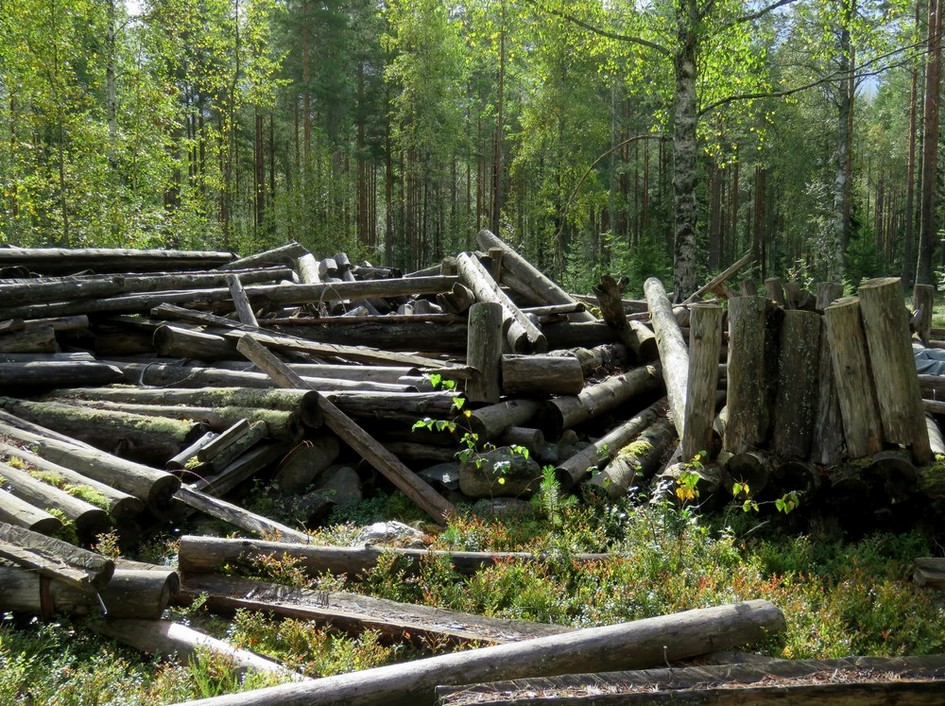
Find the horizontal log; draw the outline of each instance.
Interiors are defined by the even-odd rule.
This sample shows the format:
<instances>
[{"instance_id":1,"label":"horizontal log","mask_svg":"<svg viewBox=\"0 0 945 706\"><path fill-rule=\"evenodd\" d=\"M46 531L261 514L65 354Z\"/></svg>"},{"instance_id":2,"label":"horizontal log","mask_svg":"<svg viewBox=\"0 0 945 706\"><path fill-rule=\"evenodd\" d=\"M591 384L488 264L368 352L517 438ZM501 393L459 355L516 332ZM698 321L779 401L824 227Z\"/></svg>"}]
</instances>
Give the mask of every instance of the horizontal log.
<instances>
[{"instance_id":1,"label":"horizontal log","mask_svg":"<svg viewBox=\"0 0 945 706\"><path fill-rule=\"evenodd\" d=\"M489 647L325 678L306 684L285 685L189 703L207 706L240 706L254 704L321 704L356 703L362 706L407 704L417 706L435 703L435 686L499 679L517 679L529 676L551 676L586 671L643 668L755 641L785 628L784 616L778 608L766 601L757 600L742 603L695 610L599 628L590 628L521 642Z\"/></svg>"},{"instance_id":2,"label":"horizontal log","mask_svg":"<svg viewBox=\"0 0 945 706\"><path fill-rule=\"evenodd\" d=\"M46 535L53 534L62 528L62 523L58 518L0 488L0 521Z\"/></svg>"},{"instance_id":3,"label":"horizontal log","mask_svg":"<svg viewBox=\"0 0 945 706\"><path fill-rule=\"evenodd\" d=\"M15 332L0 334L0 353L54 353L60 351L53 326L37 326Z\"/></svg>"},{"instance_id":4,"label":"horizontal log","mask_svg":"<svg viewBox=\"0 0 945 706\"><path fill-rule=\"evenodd\" d=\"M50 275L67 273L84 270L94 270L98 272L142 272L168 270L204 269L223 265L234 260L234 256L227 252L144 249L98 248L0 248L0 267L24 267L34 272Z\"/></svg>"},{"instance_id":5,"label":"horizontal log","mask_svg":"<svg viewBox=\"0 0 945 706\"><path fill-rule=\"evenodd\" d=\"M115 565L113 561L101 555L75 546L67 542L4 523L0 523L0 554L23 568L31 568L40 574L87 592L101 589L109 582L115 572Z\"/></svg>"},{"instance_id":6,"label":"horizontal log","mask_svg":"<svg viewBox=\"0 0 945 706\"><path fill-rule=\"evenodd\" d=\"M540 355L503 355L501 361L501 379L503 392L508 395L577 395L583 390L585 382L584 374L580 362L575 358L571 357Z\"/></svg>"},{"instance_id":7,"label":"horizontal log","mask_svg":"<svg viewBox=\"0 0 945 706\"><path fill-rule=\"evenodd\" d=\"M31 391L40 388L49 388L80 385L105 385L122 382L126 378L118 367L96 361L81 361L8 362L0 362L0 389L27 388Z\"/></svg>"},{"instance_id":8,"label":"horizontal log","mask_svg":"<svg viewBox=\"0 0 945 706\"><path fill-rule=\"evenodd\" d=\"M228 523L245 531L265 537L282 537L297 542L306 542L310 539L308 535L273 520L258 515L233 504L219 499L185 485L180 488L174 495L175 499L187 506L210 516Z\"/></svg>"}]
</instances>

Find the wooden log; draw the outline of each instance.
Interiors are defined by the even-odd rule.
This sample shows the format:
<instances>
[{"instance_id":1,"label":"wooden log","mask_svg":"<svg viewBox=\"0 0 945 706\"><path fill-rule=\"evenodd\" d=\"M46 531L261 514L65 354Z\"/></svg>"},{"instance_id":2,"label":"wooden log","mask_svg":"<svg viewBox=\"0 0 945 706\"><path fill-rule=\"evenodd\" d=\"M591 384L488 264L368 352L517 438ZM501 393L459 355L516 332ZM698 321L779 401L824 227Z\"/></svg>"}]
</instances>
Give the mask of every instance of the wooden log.
<instances>
[{"instance_id":1,"label":"wooden log","mask_svg":"<svg viewBox=\"0 0 945 706\"><path fill-rule=\"evenodd\" d=\"M337 439L330 435L321 435L295 447L280 464L273 479L284 493L299 494L317 480L318 476L328 468L337 459L340 449Z\"/></svg>"},{"instance_id":2,"label":"wooden log","mask_svg":"<svg viewBox=\"0 0 945 706\"><path fill-rule=\"evenodd\" d=\"M229 615L237 610L249 610L309 621L354 635L370 630L377 632L385 642L418 641L426 645L443 641L452 646L479 643L500 644L567 632L569 628L523 620L513 620L476 615L440 608L407 604L344 591L320 591L217 575L190 576L183 588L184 597L192 600L204 595L207 609Z\"/></svg>"},{"instance_id":3,"label":"wooden log","mask_svg":"<svg viewBox=\"0 0 945 706\"><path fill-rule=\"evenodd\" d=\"M539 353L547 351L548 345L544 335L518 308L501 289L492 278L477 258L467 253L460 253L457 262L462 282L473 291L478 301L499 303L503 309L503 327L509 347L512 352L530 352Z\"/></svg>"},{"instance_id":4,"label":"wooden log","mask_svg":"<svg viewBox=\"0 0 945 706\"><path fill-rule=\"evenodd\" d=\"M941 589L945 587L945 559L937 557L921 557L914 560L915 570L913 576L914 582L919 586Z\"/></svg>"},{"instance_id":5,"label":"wooden log","mask_svg":"<svg viewBox=\"0 0 945 706\"><path fill-rule=\"evenodd\" d=\"M289 367L301 376L305 377L395 384L402 378L420 372L418 368L411 366L393 366L341 364L307 363L298 363L288 362ZM214 364L213 368L240 371L257 371L256 367L251 362L244 360L238 361L221 361Z\"/></svg>"},{"instance_id":6,"label":"wooden log","mask_svg":"<svg viewBox=\"0 0 945 706\"><path fill-rule=\"evenodd\" d=\"M145 250L110 248L105 249L87 248L0 248L0 267L21 266L38 273L47 275L67 273L84 270L93 270L97 272L144 272L168 270L206 269L223 265L234 261L234 255L225 252L168 250Z\"/></svg>"},{"instance_id":7,"label":"wooden log","mask_svg":"<svg viewBox=\"0 0 945 706\"><path fill-rule=\"evenodd\" d=\"M739 296L758 296L758 289L754 280L747 279L741 281L739 284Z\"/></svg>"},{"instance_id":8,"label":"wooden log","mask_svg":"<svg viewBox=\"0 0 945 706\"><path fill-rule=\"evenodd\" d=\"M71 469L43 458L27 449L0 441L0 458L8 463L12 460L27 470L41 473L58 486L81 493L85 488L98 495L107 505L107 512L115 522L121 524L129 523L145 509L144 503L139 499L114 487L83 475Z\"/></svg>"},{"instance_id":9,"label":"wooden log","mask_svg":"<svg viewBox=\"0 0 945 706\"><path fill-rule=\"evenodd\" d=\"M531 450L538 449L546 443L545 437L541 429L517 426L513 426L508 428L505 432L499 439L500 444L508 446L521 446Z\"/></svg>"},{"instance_id":10,"label":"wooden log","mask_svg":"<svg viewBox=\"0 0 945 706\"><path fill-rule=\"evenodd\" d=\"M926 413L925 418L930 444L930 449L934 455L945 454L945 436L943 436L941 429L933 416Z\"/></svg>"},{"instance_id":11,"label":"wooden log","mask_svg":"<svg viewBox=\"0 0 945 706\"><path fill-rule=\"evenodd\" d=\"M754 259L752 254L748 253L737 261L724 270L702 287L701 287L683 303L688 305L700 300L705 294L712 291L720 284L725 282L740 271Z\"/></svg>"},{"instance_id":12,"label":"wooden log","mask_svg":"<svg viewBox=\"0 0 945 706\"><path fill-rule=\"evenodd\" d=\"M17 428L4 419L0 419L0 435L35 446L34 452L43 458L71 469L83 475L114 487L138 498L151 508L162 508L168 505L171 497L180 485L180 480L171 474L111 455L88 446L55 438L49 433L39 434Z\"/></svg>"},{"instance_id":13,"label":"wooden log","mask_svg":"<svg viewBox=\"0 0 945 706\"><path fill-rule=\"evenodd\" d=\"M200 476L189 482L190 487L194 489L216 497L221 497L226 495L243 482L276 463L288 452L288 445L284 442L259 443L231 461L214 475ZM221 460L218 456L217 463Z\"/></svg>"},{"instance_id":14,"label":"wooden log","mask_svg":"<svg viewBox=\"0 0 945 706\"><path fill-rule=\"evenodd\" d=\"M460 489L465 496L472 498L511 497L529 497L537 491L542 475L540 467L531 455L527 456L509 447L500 447L495 449L477 454L460 465L459 472Z\"/></svg>"},{"instance_id":15,"label":"wooden log","mask_svg":"<svg viewBox=\"0 0 945 706\"><path fill-rule=\"evenodd\" d=\"M519 399L512 399L472 411L469 421L470 426L480 442L498 438L511 427L527 424L538 412L540 407L539 403L533 400Z\"/></svg>"},{"instance_id":16,"label":"wooden log","mask_svg":"<svg viewBox=\"0 0 945 706\"><path fill-rule=\"evenodd\" d=\"M660 357L655 336L651 330L639 321L629 322L625 314L621 297L628 281L627 277L622 277L619 282L609 275L603 275L593 289L605 322L614 329L619 340L631 350L638 361L648 362Z\"/></svg>"},{"instance_id":17,"label":"wooden log","mask_svg":"<svg viewBox=\"0 0 945 706\"><path fill-rule=\"evenodd\" d=\"M275 264L282 264L292 267L296 260L310 252L297 242L294 241L278 247L238 259L232 259L228 262L221 265L219 269L228 270L257 267Z\"/></svg>"},{"instance_id":18,"label":"wooden log","mask_svg":"<svg viewBox=\"0 0 945 706\"><path fill-rule=\"evenodd\" d=\"M9 524L27 529L34 532L46 535L53 534L62 528L62 522L56 517L5 490L0 489L0 521Z\"/></svg>"},{"instance_id":19,"label":"wooden log","mask_svg":"<svg viewBox=\"0 0 945 706\"><path fill-rule=\"evenodd\" d=\"M346 443L428 513L438 523L444 523L447 515L455 511L453 506L375 440L331 401L322 396L318 403L326 425ZM265 370L281 387L306 388L304 381L268 351L251 336L247 334L239 341L238 348L259 367Z\"/></svg>"},{"instance_id":20,"label":"wooden log","mask_svg":"<svg viewBox=\"0 0 945 706\"><path fill-rule=\"evenodd\" d=\"M441 308L448 313L456 315L461 315L466 313L476 301L475 295L469 288L456 281L449 292L442 292L436 295L437 301Z\"/></svg>"},{"instance_id":21,"label":"wooden log","mask_svg":"<svg viewBox=\"0 0 945 706\"><path fill-rule=\"evenodd\" d=\"M730 456L725 463L726 474L731 481L740 483L748 489L746 494L750 497L756 499L762 494L772 480L774 465L770 456L762 451L744 451ZM789 490L799 490L800 488L789 483ZM744 499L739 495L736 499L740 501Z\"/></svg>"},{"instance_id":22,"label":"wooden log","mask_svg":"<svg viewBox=\"0 0 945 706\"><path fill-rule=\"evenodd\" d=\"M23 568L28 568L43 576L85 592L95 592L108 584L115 571L115 562L101 555L75 546L67 542L40 534L30 530L0 522L0 556Z\"/></svg>"},{"instance_id":23,"label":"wooden log","mask_svg":"<svg viewBox=\"0 0 945 706\"><path fill-rule=\"evenodd\" d=\"M719 306L712 304L698 304L691 307L691 324L689 342L688 390L685 405L685 433L681 440L683 459L690 459L700 453L704 455L712 452L713 423L715 419L719 361L721 347L723 310Z\"/></svg>"},{"instance_id":24,"label":"wooden log","mask_svg":"<svg viewBox=\"0 0 945 706\"><path fill-rule=\"evenodd\" d=\"M521 280L527 284L534 297L544 304L572 304L576 301L561 288L531 264L514 249L489 230L482 229L477 236L478 245L487 250L497 248L502 252L501 267L516 275ZM570 317L572 321L594 321L595 317L588 312L579 312Z\"/></svg>"},{"instance_id":25,"label":"wooden log","mask_svg":"<svg viewBox=\"0 0 945 706\"><path fill-rule=\"evenodd\" d=\"M209 699L200 703L206 706L241 706L253 704L304 704L312 706L356 701L361 706L410 704L416 706L434 703L436 685L466 683L500 678L514 679L530 676L552 676L583 671L625 669L653 666L719 649L749 643L785 628L784 616L778 608L767 601L757 600L742 603L695 610L605 627L586 629L514 643L484 648L320 679L306 684L291 684Z\"/></svg>"},{"instance_id":26,"label":"wooden log","mask_svg":"<svg viewBox=\"0 0 945 706\"><path fill-rule=\"evenodd\" d=\"M159 619L169 603L174 572L163 573L159 572L117 569L107 584L95 595L53 581L48 587L48 602L44 602L42 584L45 579L31 570L0 565L0 582L5 588L0 594L0 611L21 611L38 615L50 615L55 612L70 615L87 615L100 613L103 602L108 616L116 618L134 618Z\"/></svg>"},{"instance_id":27,"label":"wooden log","mask_svg":"<svg viewBox=\"0 0 945 706\"><path fill-rule=\"evenodd\" d=\"M464 575L470 575L499 562L529 562L554 560L557 555L522 552L491 552L439 551L370 545L366 546L343 547L267 541L244 538L224 538L186 535L180 539L178 560L180 571L188 576L218 572L228 565L237 571L246 570L252 571L259 559L271 556L291 558L299 568L314 577L326 572L354 576L374 568L383 554L392 553L407 560L414 568L424 561L438 561L449 562L453 570ZM569 555L570 560L580 563L602 561L612 557L606 554L578 554Z\"/></svg>"},{"instance_id":28,"label":"wooden log","mask_svg":"<svg viewBox=\"0 0 945 706\"><path fill-rule=\"evenodd\" d=\"M159 272L147 274L135 274L121 273L102 275L90 275L26 279L0 283L0 299L5 306L30 305L46 302L74 302L81 299L90 299L117 295L204 288L225 285L228 274L238 274L244 284L255 284L282 280L291 277L291 270L285 267L269 267L228 271Z\"/></svg>"},{"instance_id":29,"label":"wooden log","mask_svg":"<svg viewBox=\"0 0 945 706\"><path fill-rule=\"evenodd\" d=\"M766 294L766 298L776 304L783 306L785 302L785 298L783 286L781 278L777 277L772 277L765 279L764 283Z\"/></svg>"},{"instance_id":30,"label":"wooden log","mask_svg":"<svg viewBox=\"0 0 945 706\"><path fill-rule=\"evenodd\" d=\"M615 458L603 468L601 472L591 477L585 484L585 488L588 493L615 500L628 494L633 487L643 480L653 475L661 466L677 439L675 427L667 418L663 417L658 419L641 433L636 440L620 449Z\"/></svg>"},{"instance_id":31,"label":"wooden log","mask_svg":"<svg viewBox=\"0 0 945 706\"><path fill-rule=\"evenodd\" d=\"M296 262L300 280L304 284L318 284L322 282L318 271L318 262L311 253L306 253L297 258Z\"/></svg>"},{"instance_id":32,"label":"wooden log","mask_svg":"<svg viewBox=\"0 0 945 706\"><path fill-rule=\"evenodd\" d=\"M639 412L626 422L616 427L603 437L559 463L556 468L556 478L564 490L568 490L584 480L602 466L615 459L621 450L643 433L645 429L653 425L666 410L666 400L661 399Z\"/></svg>"},{"instance_id":33,"label":"wooden log","mask_svg":"<svg viewBox=\"0 0 945 706\"><path fill-rule=\"evenodd\" d=\"M480 302L472 305L469 311L468 333L466 358L467 364L476 369L477 374L467 381L465 393L470 402L498 403L502 390L502 382L499 375L504 373L502 352L503 346L503 308L499 302Z\"/></svg>"},{"instance_id":34,"label":"wooden log","mask_svg":"<svg viewBox=\"0 0 945 706\"><path fill-rule=\"evenodd\" d=\"M182 470L190 464L197 463L197 452L220 435L215 432L209 431L202 436L165 463L164 468L169 471L178 471Z\"/></svg>"},{"instance_id":35,"label":"wooden log","mask_svg":"<svg viewBox=\"0 0 945 706\"><path fill-rule=\"evenodd\" d=\"M0 388L7 390L18 388L28 388L32 390L67 386L96 386L123 382L125 378L120 369L112 365L96 361L78 360L72 361L0 362Z\"/></svg>"},{"instance_id":36,"label":"wooden log","mask_svg":"<svg viewBox=\"0 0 945 706\"><path fill-rule=\"evenodd\" d=\"M563 430L601 415L629 401L638 396L655 393L662 388L660 377L660 365L646 365L634 369L625 374L612 376L597 384L585 387L578 396L560 396L544 403L541 416L541 426L549 438L558 438Z\"/></svg>"},{"instance_id":37,"label":"wooden log","mask_svg":"<svg viewBox=\"0 0 945 706\"><path fill-rule=\"evenodd\" d=\"M844 291L843 285L839 283L829 282L818 283L815 309L823 314L824 309L838 299L843 297Z\"/></svg>"},{"instance_id":38,"label":"wooden log","mask_svg":"<svg viewBox=\"0 0 945 706\"><path fill-rule=\"evenodd\" d=\"M934 287L929 284L923 284L915 283L913 293L913 311L910 323L912 328L924 345L928 345L931 335L931 326L934 307Z\"/></svg>"},{"instance_id":39,"label":"wooden log","mask_svg":"<svg viewBox=\"0 0 945 706\"><path fill-rule=\"evenodd\" d=\"M196 458L202 462L206 462L216 457L223 451L231 446L237 441L248 433L250 429L249 421L244 417L235 422L224 431L200 446L195 453ZM200 438L203 440L206 436Z\"/></svg>"},{"instance_id":40,"label":"wooden log","mask_svg":"<svg viewBox=\"0 0 945 706\"><path fill-rule=\"evenodd\" d=\"M729 300L729 328L727 374L727 395L728 419L725 429L723 448L730 453L739 453L764 444L763 410L765 402L765 317L766 303L763 297L737 297Z\"/></svg>"},{"instance_id":41,"label":"wooden log","mask_svg":"<svg viewBox=\"0 0 945 706\"><path fill-rule=\"evenodd\" d=\"M240 358L235 346L234 342L218 335L167 324L158 327L155 331L152 339L154 350L160 356L177 358L194 359L206 361L227 360L236 360Z\"/></svg>"},{"instance_id":42,"label":"wooden log","mask_svg":"<svg viewBox=\"0 0 945 706\"><path fill-rule=\"evenodd\" d=\"M158 458L163 460L172 457L206 431L205 425L189 421L103 410L57 402L30 401L0 396L0 407L20 417L91 444L97 448L110 452L119 450L124 455L141 460Z\"/></svg>"},{"instance_id":43,"label":"wooden log","mask_svg":"<svg viewBox=\"0 0 945 706\"><path fill-rule=\"evenodd\" d=\"M807 459L811 451L818 400L818 393L820 354L821 316L815 313L801 310L784 311L779 352L779 377L771 441L772 449L776 455L786 459Z\"/></svg>"},{"instance_id":44,"label":"wooden log","mask_svg":"<svg viewBox=\"0 0 945 706\"><path fill-rule=\"evenodd\" d=\"M309 536L283 524L248 511L238 506L194 489L184 484L174 495L175 499L187 506L210 516L228 523L247 532L264 537L278 538L283 537L290 541L301 542L306 542L310 540Z\"/></svg>"},{"instance_id":45,"label":"wooden log","mask_svg":"<svg viewBox=\"0 0 945 706\"><path fill-rule=\"evenodd\" d=\"M0 334L0 353L54 353L60 350L56 339L55 330L52 326L38 326L12 333Z\"/></svg>"},{"instance_id":46,"label":"wooden log","mask_svg":"<svg viewBox=\"0 0 945 706\"><path fill-rule=\"evenodd\" d=\"M271 673L295 681L303 681L308 678L288 669L279 663L260 656L250 651L234 647L223 641L183 624L166 620L152 620L126 618L104 621L93 621L88 625L94 632L127 644L142 652L163 657L174 657L187 663L194 661L203 650L224 657L224 663L230 665L236 677L250 672Z\"/></svg>"},{"instance_id":47,"label":"wooden log","mask_svg":"<svg viewBox=\"0 0 945 706\"><path fill-rule=\"evenodd\" d=\"M549 355L556 356L573 357L580 363L584 376L589 377L599 374L601 369L611 371L616 367L622 367L630 359L626 347L621 344L603 344L590 349L581 347L563 350L551 351Z\"/></svg>"},{"instance_id":48,"label":"wooden log","mask_svg":"<svg viewBox=\"0 0 945 706\"><path fill-rule=\"evenodd\" d=\"M643 284L660 355L662 375L665 384L670 414L680 438L684 438L685 415L689 362L688 352L668 298L661 282L656 278L651 277Z\"/></svg>"},{"instance_id":49,"label":"wooden log","mask_svg":"<svg viewBox=\"0 0 945 706\"><path fill-rule=\"evenodd\" d=\"M832 360L831 345L824 318L820 321L821 335L821 351L818 363L818 396L810 460L815 463L833 465L840 461L845 451L843 423Z\"/></svg>"},{"instance_id":50,"label":"wooden log","mask_svg":"<svg viewBox=\"0 0 945 706\"><path fill-rule=\"evenodd\" d=\"M580 362L577 358L566 356L505 354L501 358L501 369L502 391L507 395L545 396L554 394L563 395L577 395L584 389L585 381L584 373Z\"/></svg>"},{"instance_id":51,"label":"wooden log","mask_svg":"<svg viewBox=\"0 0 945 706\"><path fill-rule=\"evenodd\" d=\"M95 535L108 530L111 526L105 510L31 476L28 472L11 466L7 463L0 462L0 484L5 490L36 507L56 510L75 525L76 532L84 539L92 539Z\"/></svg>"},{"instance_id":52,"label":"wooden log","mask_svg":"<svg viewBox=\"0 0 945 706\"><path fill-rule=\"evenodd\" d=\"M860 307L869 354L870 367L874 379L882 426L883 437L887 442L911 448L916 462L920 464L930 463L932 459L918 384L906 311L903 304L900 278L881 278L862 283L859 287Z\"/></svg>"},{"instance_id":53,"label":"wooden log","mask_svg":"<svg viewBox=\"0 0 945 706\"><path fill-rule=\"evenodd\" d=\"M549 351L553 350L568 349L584 346L595 346L619 343L615 330L602 321L598 322L561 322L549 323L542 328L546 337Z\"/></svg>"}]
</instances>

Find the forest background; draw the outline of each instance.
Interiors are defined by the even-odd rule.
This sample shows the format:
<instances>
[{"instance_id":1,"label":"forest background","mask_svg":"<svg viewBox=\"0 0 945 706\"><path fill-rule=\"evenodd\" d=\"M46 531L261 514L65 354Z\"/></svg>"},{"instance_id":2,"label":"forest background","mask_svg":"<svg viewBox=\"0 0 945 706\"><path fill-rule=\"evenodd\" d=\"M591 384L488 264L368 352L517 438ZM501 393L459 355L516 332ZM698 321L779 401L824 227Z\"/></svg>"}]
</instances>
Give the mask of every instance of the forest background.
<instances>
[{"instance_id":1,"label":"forest background","mask_svg":"<svg viewBox=\"0 0 945 706\"><path fill-rule=\"evenodd\" d=\"M0 0L0 245L224 249L247 253L295 240L322 256L338 252L411 271L473 246L477 230L487 226L521 250L538 267L575 290L585 291L604 272L627 274L637 292L648 275L672 276L677 294L689 291L710 273L749 251L756 255L752 276L850 282L886 273L932 284L945 256L939 236L941 173L938 163L942 0L574 0L139 0Z\"/></svg>"}]
</instances>

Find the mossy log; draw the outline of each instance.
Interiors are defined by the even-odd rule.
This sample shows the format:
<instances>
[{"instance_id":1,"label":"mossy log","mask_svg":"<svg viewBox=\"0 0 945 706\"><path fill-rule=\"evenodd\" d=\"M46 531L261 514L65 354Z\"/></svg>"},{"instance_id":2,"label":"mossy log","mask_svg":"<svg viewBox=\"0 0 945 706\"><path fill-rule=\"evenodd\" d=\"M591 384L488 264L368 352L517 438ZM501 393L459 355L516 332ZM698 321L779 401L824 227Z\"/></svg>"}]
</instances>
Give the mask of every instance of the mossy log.
<instances>
[{"instance_id":1,"label":"mossy log","mask_svg":"<svg viewBox=\"0 0 945 706\"><path fill-rule=\"evenodd\" d=\"M114 561L94 552L83 549L67 542L12 525L0 523L0 543L3 543L2 556L19 566L32 569L42 575L83 591L101 590L112 578L116 567Z\"/></svg>"},{"instance_id":2,"label":"mossy log","mask_svg":"<svg viewBox=\"0 0 945 706\"><path fill-rule=\"evenodd\" d=\"M615 500L628 494L633 487L655 473L661 466L664 459L668 456L677 440L676 428L667 417L658 419L641 433L636 440L623 447L613 460L605 466L601 472L591 477L584 485L585 491L590 494Z\"/></svg>"}]
</instances>

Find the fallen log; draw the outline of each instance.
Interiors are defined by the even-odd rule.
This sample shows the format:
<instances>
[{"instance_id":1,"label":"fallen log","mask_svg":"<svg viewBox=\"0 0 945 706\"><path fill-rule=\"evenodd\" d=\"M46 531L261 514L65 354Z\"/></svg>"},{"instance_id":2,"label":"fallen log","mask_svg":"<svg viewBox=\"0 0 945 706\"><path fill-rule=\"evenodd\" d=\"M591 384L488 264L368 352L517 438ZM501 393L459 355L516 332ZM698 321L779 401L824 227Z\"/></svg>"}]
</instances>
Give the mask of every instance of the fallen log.
<instances>
[{"instance_id":1,"label":"fallen log","mask_svg":"<svg viewBox=\"0 0 945 706\"><path fill-rule=\"evenodd\" d=\"M125 378L120 369L105 362L78 360L74 361L11 362L0 362L0 388L7 390L15 388L28 388L32 390L65 386L96 386L123 382Z\"/></svg>"},{"instance_id":2,"label":"fallen log","mask_svg":"<svg viewBox=\"0 0 945 706\"><path fill-rule=\"evenodd\" d=\"M579 361L585 378L594 376L599 373L601 369L612 370L616 367L622 367L629 359L628 352L624 344L604 344L591 348L577 347L569 349L551 351L548 355L555 356L572 357Z\"/></svg>"},{"instance_id":3,"label":"fallen log","mask_svg":"<svg viewBox=\"0 0 945 706\"><path fill-rule=\"evenodd\" d=\"M754 257L751 253L748 253L720 273L690 296L684 303L688 305L698 301L707 293L711 292L717 287L736 274L748 264L753 261Z\"/></svg>"},{"instance_id":4,"label":"fallen log","mask_svg":"<svg viewBox=\"0 0 945 706\"><path fill-rule=\"evenodd\" d=\"M62 528L62 523L58 518L0 488L0 521L46 535L53 534Z\"/></svg>"},{"instance_id":5,"label":"fallen log","mask_svg":"<svg viewBox=\"0 0 945 706\"><path fill-rule=\"evenodd\" d=\"M16 332L0 334L0 353L57 353L59 349L54 328L50 326L38 326Z\"/></svg>"},{"instance_id":6,"label":"fallen log","mask_svg":"<svg viewBox=\"0 0 945 706\"><path fill-rule=\"evenodd\" d=\"M442 314L391 316L355 316L354 314L307 320L297 320L295 325L279 325L273 334L290 335L309 342L322 345L359 346L379 349L391 354L397 353L408 354L412 352L444 354L443 353L463 353L466 350L467 328L465 320ZM260 323L265 330L270 330L270 323L265 319ZM305 325L299 325L299 321L306 321ZM416 302L426 302L423 298Z\"/></svg>"},{"instance_id":7,"label":"fallen log","mask_svg":"<svg viewBox=\"0 0 945 706\"><path fill-rule=\"evenodd\" d=\"M293 241L284 245L238 259L233 259L229 262L222 264L218 269L227 271L237 269L264 266L274 264L281 264L292 267L297 259L309 253L306 248L297 242Z\"/></svg>"},{"instance_id":8,"label":"fallen log","mask_svg":"<svg viewBox=\"0 0 945 706\"><path fill-rule=\"evenodd\" d=\"M272 442L270 443L261 443L240 455L213 475L199 475L188 484L194 489L216 497L221 497L226 495L241 483L274 464L290 450L285 442Z\"/></svg>"},{"instance_id":9,"label":"fallen log","mask_svg":"<svg viewBox=\"0 0 945 706\"><path fill-rule=\"evenodd\" d=\"M228 360L240 360L240 355L236 350L235 343L221 336L168 324L164 324L158 327L154 332L152 341L154 350L159 356L207 361Z\"/></svg>"},{"instance_id":10,"label":"fallen log","mask_svg":"<svg viewBox=\"0 0 945 706\"><path fill-rule=\"evenodd\" d=\"M0 267L24 267L41 274L50 275L85 270L93 270L99 272L122 272L130 270L137 272L170 270L207 269L226 264L234 260L234 256L227 252L144 249L96 248L1 248L0 253Z\"/></svg>"},{"instance_id":11,"label":"fallen log","mask_svg":"<svg viewBox=\"0 0 945 706\"><path fill-rule=\"evenodd\" d=\"M520 620L512 620L476 615L440 608L408 604L348 592L313 590L219 575L205 574L187 578L182 590L183 600L193 600L201 596L207 597L204 604L211 611L229 614L241 609L274 614L283 617L316 622L355 636L369 630L376 631L386 641L401 641L408 639L424 644L471 645L478 643L500 644L567 632L565 627Z\"/></svg>"},{"instance_id":12,"label":"fallen log","mask_svg":"<svg viewBox=\"0 0 945 706\"><path fill-rule=\"evenodd\" d=\"M537 401L525 399L513 399L473 410L471 415L468 419L470 427L480 442L492 440L502 436L509 428L526 424L538 413L540 406Z\"/></svg>"},{"instance_id":13,"label":"fallen log","mask_svg":"<svg viewBox=\"0 0 945 706\"><path fill-rule=\"evenodd\" d=\"M624 276L619 282L614 280L610 275L603 275L598 284L593 287L605 322L615 330L620 341L632 351L639 362L648 362L658 359L659 353L654 333L640 321L628 321L622 303L621 296L628 281Z\"/></svg>"},{"instance_id":14,"label":"fallen log","mask_svg":"<svg viewBox=\"0 0 945 706\"><path fill-rule=\"evenodd\" d=\"M535 355L513 355L501 355L501 375L502 391L507 395L545 396L550 395L577 395L584 389L585 379L581 364L576 357L567 356Z\"/></svg>"},{"instance_id":15,"label":"fallen log","mask_svg":"<svg viewBox=\"0 0 945 706\"><path fill-rule=\"evenodd\" d=\"M603 468L601 472L591 477L585 484L586 491L599 497L615 500L628 494L632 488L642 480L651 476L662 466L664 459L668 456L677 440L675 427L668 418L663 417L657 420L643 431L635 441L620 449L615 458Z\"/></svg>"},{"instance_id":16,"label":"fallen log","mask_svg":"<svg viewBox=\"0 0 945 706\"><path fill-rule=\"evenodd\" d=\"M669 301L662 284L658 279L650 277L644 284L648 306L659 352L663 380L665 384L670 414L679 438L684 438L685 413L688 379L689 358L687 348Z\"/></svg>"},{"instance_id":17,"label":"fallen log","mask_svg":"<svg viewBox=\"0 0 945 706\"><path fill-rule=\"evenodd\" d=\"M0 556L24 568L32 569L41 575L82 591L93 592L106 586L114 574L115 562L101 555L75 546L70 543L5 523L0 523Z\"/></svg>"},{"instance_id":18,"label":"fallen log","mask_svg":"<svg viewBox=\"0 0 945 706\"><path fill-rule=\"evenodd\" d=\"M174 498L188 507L230 524L247 532L264 537L282 537L297 542L306 542L310 539L308 535L275 521L253 513L238 506L194 489L183 484L175 493Z\"/></svg>"},{"instance_id":19,"label":"fallen log","mask_svg":"<svg viewBox=\"0 0 945 706\"><path fill-rule=\"evenodd\" d=\"M603 321L597 322L558 322L545 324L542 329L547 341L547 350L554 350L567 349L584 346L595 346L620 343L619 339L615 330Z\"/></svg>"},{"instance_id":20,"label":"fallen log","mask_svg":"<svg viewBox=\"0 0 945 706\"><path fill-rule=\"evenodd\" d=\"M755 641L785 628L784 617L779 609L767 601L755 601L695 610L617 625L587 629L515 643L490 647L320 679L310 683L279 686L189 703L204 706L247 706L251 704L305 704L309 706L355 702L361 706L406 704L417 706L434 703L436 686L499 679L516 679L528 676L552 676L583 671L642 668Z\"/></svg>"}]
</instances>

